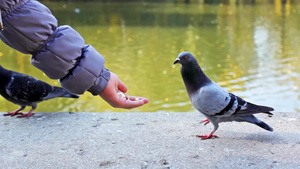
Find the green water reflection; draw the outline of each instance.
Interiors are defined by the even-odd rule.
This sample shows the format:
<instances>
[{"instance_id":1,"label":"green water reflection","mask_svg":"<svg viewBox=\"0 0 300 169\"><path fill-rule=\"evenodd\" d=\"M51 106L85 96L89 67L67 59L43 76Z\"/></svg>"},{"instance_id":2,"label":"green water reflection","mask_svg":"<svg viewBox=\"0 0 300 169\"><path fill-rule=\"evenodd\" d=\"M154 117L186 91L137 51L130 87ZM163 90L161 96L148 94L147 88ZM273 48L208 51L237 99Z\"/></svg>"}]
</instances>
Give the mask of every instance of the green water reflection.
<instances>
[{"instance_id":1,"label":"green water reflection","mask_svg":"<svg viewBox=\"0 0 300 169\"><path fill-rule=\"evenodd\" d=\"M289 5L283 6L279 4L247 5L219 5L177 4L169 3L163 4L145 3L54 3L46 2L58 20L60 25L68 24L74 27L85 39L87 44L92 44L106 59L106 67L117 74L127 85L129 94L148 97L151 101L148 105L129 111L144 112L178 112L195 111L189 101L180 73L180 67L171 65L180 51L190 51L196 56L201 66L210 78L232 92L250 101L271 106L278 111L300 111L299 105L300 101L299 54L300 34L299 30L300 10L300 5ZM69 99L57 99L45 102L39 104L37 111L116 112L129 110L113 109L98 97L93 96L87 92L79 100ZM54 85L59 85L57 81L49 79L40 71L30 64L30 56L22 54L11 49L1 42L0 47L0 62L4 67L31 75ZM0 97L0 111L8 111L19 108Z\"/></svg>"}]
</instances>

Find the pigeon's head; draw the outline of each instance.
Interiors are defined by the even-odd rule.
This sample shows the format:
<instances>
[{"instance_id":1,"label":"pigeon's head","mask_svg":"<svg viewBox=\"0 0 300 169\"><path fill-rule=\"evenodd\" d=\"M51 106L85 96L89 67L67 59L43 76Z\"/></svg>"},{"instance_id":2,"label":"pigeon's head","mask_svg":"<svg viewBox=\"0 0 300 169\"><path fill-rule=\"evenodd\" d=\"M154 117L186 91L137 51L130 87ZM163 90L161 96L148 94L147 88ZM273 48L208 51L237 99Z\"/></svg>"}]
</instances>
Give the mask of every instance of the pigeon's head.
<instances>
[{"instance_id":1,"label":"pigeon's head","mask_svg":"<svg viewBox=\"0 0 300 169\"><path fill-rule=\"evenodd\" d=\"M178 56L174 62L174 64L179 63L183 66L185 65L189 65L189 64L197 62L195 58L191 53L187 52L180 52Z\"/></svg>"}]
</instances>

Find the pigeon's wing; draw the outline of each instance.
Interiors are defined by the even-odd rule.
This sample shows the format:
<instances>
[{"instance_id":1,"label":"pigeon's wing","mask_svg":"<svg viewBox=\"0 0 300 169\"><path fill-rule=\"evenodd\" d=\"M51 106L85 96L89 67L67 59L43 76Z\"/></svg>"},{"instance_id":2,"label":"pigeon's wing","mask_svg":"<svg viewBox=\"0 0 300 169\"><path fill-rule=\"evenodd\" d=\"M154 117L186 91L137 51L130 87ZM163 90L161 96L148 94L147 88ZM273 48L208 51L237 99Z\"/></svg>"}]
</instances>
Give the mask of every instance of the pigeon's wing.
<instances>
[{"instance_id":1,"label":"pigeon's wing","mask_svg":"<svg viewBox=\"0 0 300 169\"><path fill-rule=\"evenodd\" d=\"M215 116L249 116L258 113L265 113L271 115L273 114L269 112L274 110L274 109L270 107L257 105L254 104L246 101L243 99L231 93L227 93L230 98L230 100L224 109L214 115Z\"/></svg>"},{"instance_id":2,"label":"pigeon's wing","mask_svg":"<svg viewBox=\"0 0 300 169\"><path fill-rule=\"evenodd\" d=\"M49 91L53 90L52 89L52 86L48 84L33 77L27 75L16 73L11 77L11 79L6 88L6 91L9 96L17 100L32 102L42 101L44 97L48 95Z\"/></svg>"},{"instance_id":3,"label":"pigeon's wing","mask_svg":"<svg viewBox=\"0 0 300 169\"><path fill-rule=\"evenodd\" d=\"M265 113L271 115L273 114L269 112L275 110L271 107L263 106L254 104L246 101L242 99L237 96L235 96L238 101L238 107L236 111L233 115L236 116L247 116L258 113Z\"/></svg>"},{"instance_id":4,"label":"pigeon's wing","mask_svg":"<svg viewBox=\"0 0 300 169\"><path fill-rule=\"evenodd\" d=\"M241 98L231 93L230 93L221 87L217 84L213 82L209 85L201 88L192 96L191 100L196 109L208 116L222 117L237 116L247 116L258 113L266 113L271 115L273 114L269 112L274 110L273 108L265 106L256 105L252 103L248 102Z\"/></svg>"},{"instance_id":5,"label":"pigeon's wing","mask_svg":"<svg viewBox=\"0 0 300 169\"><path fill-rule=\"evenodd\" d=\"M215 83L211 83L210 85L204 86L202 87L197 91L193 94L192 94L190 98L192 103L196 109L197 109L204 114L208 116L228 116L231 114L232 110L233 109L237 107L237 103L236 102L232 97L229 92L228 92Z\"/></svg>"}]
</instances>

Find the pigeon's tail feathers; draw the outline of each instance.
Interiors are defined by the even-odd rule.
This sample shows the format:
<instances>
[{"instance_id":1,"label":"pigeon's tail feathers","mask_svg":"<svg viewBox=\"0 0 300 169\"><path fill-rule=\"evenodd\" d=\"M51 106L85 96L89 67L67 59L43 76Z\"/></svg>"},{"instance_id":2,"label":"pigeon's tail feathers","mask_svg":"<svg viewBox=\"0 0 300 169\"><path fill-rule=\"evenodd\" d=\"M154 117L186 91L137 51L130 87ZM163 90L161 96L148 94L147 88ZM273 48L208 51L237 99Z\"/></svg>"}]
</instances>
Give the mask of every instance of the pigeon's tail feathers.
<instances>
[{"instance_id":1,"label":"pigeon's tail feathers","mask_svg":"<svg viewBox=\"0 0 300 169\"><path fill-rule=\"evenodd\" d=\"M59 87L54 87L54 91L58 91L56 92L61 93L63 94L61 96L57 96L59 97L74 98L79 98L79 96L78 95L69 93L68 91L63 88Z\"/></svg>"},{"instance_id":2,"label":"pigeon's tail feathers","mask_svg":"<svg viewBox=\"0 0 300 169\"><path fill-rule=\"evenodd\" d=\"M262 121L258 123L255 124L262 128L268 131L271 131L272 133L273 130L274 129L267 124Z\"/></svg>"},{"instance_id":3,"label":"pigeon's tail feathers","mask_svg":"<svg viewBox=\"0 0 300 169\"><path fill-rule=\"evenodd\" d=\"M51 99L56 97L60 97L73 98L79 98L79 96L74 94L72 94L67 91L63 88L59 87L53 87L53 90L50 92L49 93L44 99L45 100Z\"/></svg>"},{"instance_id":4,"label":"pigeon's tail feathers","mask_svg":"<svg viewBox=\"0 0 300 169\"><path fill-rule=\"evenodd\" d=\"M74 98L79 98L79 96L74 94L66 93L68 94L66 94L60 97Z\"/></svg>"},{"instance_id":5,"label":"pigeon's tail feathers","mask_svg":"<svg viewBox=\"0 0 300 169\"><path fill-rule=\"evenodd\" d=\"M255 117L256 116L251 115L249 116L245 116L241 117L242 119L248 122L256 125L264 129L269 131L273 131L273 128L271 127L267 124Z\"/></svg>"}]
</instances>

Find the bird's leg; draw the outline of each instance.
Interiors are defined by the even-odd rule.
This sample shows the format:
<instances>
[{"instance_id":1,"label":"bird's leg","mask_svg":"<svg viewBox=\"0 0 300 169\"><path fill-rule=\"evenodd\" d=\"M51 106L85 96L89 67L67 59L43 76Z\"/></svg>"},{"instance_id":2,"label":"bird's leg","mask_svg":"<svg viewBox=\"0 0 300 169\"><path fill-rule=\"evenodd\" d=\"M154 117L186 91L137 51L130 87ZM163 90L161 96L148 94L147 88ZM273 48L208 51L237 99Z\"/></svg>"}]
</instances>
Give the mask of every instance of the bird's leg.
<instances>
[{"instance_id":1,"label":"bird's leg","mask_svg":"<svg viewBox=\"0 0 300 169\"><path fill-rule=\"evenodd\" d=\"M209 139L213 137L218 138L218 136L217 135L213 135L214 131L213 131L208 135L196 135L196 136L201 138L202 140Z\"/></svg>"},{"instance_id":2,"label":"bird's leg","mask_svg":"<svg viewBox=\"0 0 300 169\"><path fill-rule=\"evenodd\" d=\"M196 136L201 138L202 140L209 139L215 137L213 138L218 138L218 136L217 135L213 135L216 130L217 132L218 126L219 128L218 122L217 124L215 120L212 120L214 121L210 121L213 123L214 127L214 129L210 134L206 135L196 135Z\"/></svg>"},{"instance_id":3,"label":"bird's leg","mask_svg":"<svg viewBox=\"0 0 300 169\"><path fill-rule=\"evenodd\" d=\"M27 114L23 114L19 116L17 116L18 118L29 117L35 114L32 112L34 111L36 107L32 107L32 108Z\"/></svg>"},{"instance_id":4,"label":"bird's leg","mask_svg":"<svg viewBox=\"0 0 300 169\"><path fill-rule=\"evenodd\" d=\"M199 123L204 123L204 125L206 125L211 122L210 121L209 119L204 119L206 120L203 120Z\"/></svg>"},{"instance_id":5,"label":"bird's leg","mask_svg":"<svg viewBox=\"0 0 300 169\"><path fill-rule=\"evenodd\" d=\"M14 111L6 113L6 114L3 115L6 116L14 116L19 114L23 115L22 111L21 113L20 111L24 110L26 106L21 106L20 108Z\"/></svg>"}]
</instances>

